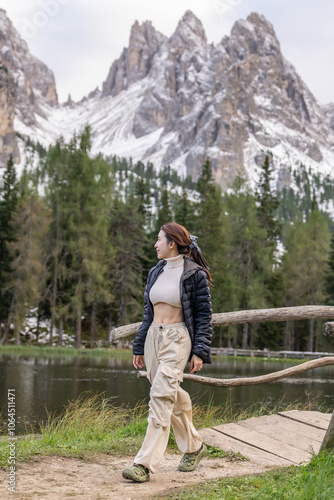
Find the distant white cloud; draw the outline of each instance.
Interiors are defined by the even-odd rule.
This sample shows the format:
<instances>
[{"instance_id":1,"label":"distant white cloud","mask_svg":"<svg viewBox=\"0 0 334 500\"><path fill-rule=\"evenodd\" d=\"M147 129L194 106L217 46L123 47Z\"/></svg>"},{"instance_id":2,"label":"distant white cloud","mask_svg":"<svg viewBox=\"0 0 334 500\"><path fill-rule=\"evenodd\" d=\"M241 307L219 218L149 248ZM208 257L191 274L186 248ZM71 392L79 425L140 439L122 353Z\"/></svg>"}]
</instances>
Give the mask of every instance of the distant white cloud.
<instances>
[{"instance_id":1,"label":"distant white cloud","mask_svg":"<svg viewBox=\"0 0 334 500\"><path fill-rule=\"evenodd\" d=\"M69 92L74 100L78 100L102 83L106 78L111 63L120 56L123 47L127 46L131 27L135 20L142 22L150 19L154 27L169 37L175 29L179 20L188 8L202 21L209 41L216 43L229 33L236 19L245 18L254 11L264 15L273 25L281 45L284 56L295 66L300 75L319 101L323 103L334 101L334 31L332 27L332 21L334 17L334 3L329 0L293 0L218 0L170 0L166 2L159 2L151 0L123 0L119 2L109 2L103 0L6 0L1 0L1 7L6 10L15 27L28 43L31 52L49 66L54 71L60 102L66 100Z\"/></svg>"}]
</instances>

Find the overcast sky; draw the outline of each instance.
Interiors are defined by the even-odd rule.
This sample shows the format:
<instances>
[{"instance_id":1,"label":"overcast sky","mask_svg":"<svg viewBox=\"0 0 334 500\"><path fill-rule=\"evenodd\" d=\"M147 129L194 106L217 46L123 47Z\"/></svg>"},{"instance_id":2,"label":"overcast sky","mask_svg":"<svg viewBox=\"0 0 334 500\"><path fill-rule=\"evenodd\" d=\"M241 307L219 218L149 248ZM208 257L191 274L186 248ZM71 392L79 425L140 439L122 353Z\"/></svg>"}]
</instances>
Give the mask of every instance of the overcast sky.
<instances>
[{"instance_id":1,"label":"overcast sky","mask_svg":"<svg viewBox=\"0 0 334 500\"><path fill-rule=\"evenodd\" d=\"M252 12L263 14L273 25L280 43L283 54L295 67L306 84L321 103L334 102L334 4L333 0L172 0L164 2L146 0L0 0L0 7L5 9L9 17L20 34L28 43L30 52L44 62L54 73L60 102L66 101L69 92L74 100L78 100L97 87L101 88L102 82L106 79L111 63L120 56L122 49L128 45L130 30L135 20L142 22L150 19L154 27L163 34L169 36L173 33L179 20L188 8L202 21L209 42L218 43L224 35L229 35L234 22L238 19L245 18Z\"/></svg>"}]
</instances>

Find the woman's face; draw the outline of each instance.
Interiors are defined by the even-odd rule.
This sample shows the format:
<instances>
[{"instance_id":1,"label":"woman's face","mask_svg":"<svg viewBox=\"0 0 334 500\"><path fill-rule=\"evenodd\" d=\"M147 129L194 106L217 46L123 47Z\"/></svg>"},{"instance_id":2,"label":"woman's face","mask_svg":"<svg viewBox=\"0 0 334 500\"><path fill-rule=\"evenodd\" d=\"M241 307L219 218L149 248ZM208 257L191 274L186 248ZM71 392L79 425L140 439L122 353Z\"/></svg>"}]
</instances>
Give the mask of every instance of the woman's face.
<instances>
[{"instance_id":1,"label":"woman's face","mask_svg":"<svg viewBox=\"0 0 334 500\"><path fill-rule=\"evenodd\" d=\"M174 242L168 242L165 231L160 230L157 241L154 246L157 252L157 255L158 259L169 258L174 256L175 252L175 248L176 246ZM177 250L176 253L177 255Z\"/></svg>"}]
</instances>

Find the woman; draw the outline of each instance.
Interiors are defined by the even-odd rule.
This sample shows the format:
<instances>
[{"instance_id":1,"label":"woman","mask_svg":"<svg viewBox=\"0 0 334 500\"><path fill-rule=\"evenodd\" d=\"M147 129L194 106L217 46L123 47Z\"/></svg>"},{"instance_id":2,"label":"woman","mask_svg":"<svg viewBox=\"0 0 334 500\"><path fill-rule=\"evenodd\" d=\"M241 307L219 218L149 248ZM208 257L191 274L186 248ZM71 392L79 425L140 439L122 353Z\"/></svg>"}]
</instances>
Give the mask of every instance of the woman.
<instances>
[{"instance_id":1,"label":"woman","mask_svg":"<svg viewBox=\"0 0 334 500\"><path fill-rule=\"evenodd\" d=\"M144 358L147 370L147 377L151 384L147 433L141 448L134 460L134 465L123 470L123 477L138 482L150 481L150 472L154 473L162 458L168 443L170 428L172 423L177 444L184 455L177 470L186 472L194 470L207 451L201 437L192 424L192 408L189 394L180 387L186 363L190 360L190 374L201 370L203 363L211 363L210 349L212 334L212 310L209 286L211 282L209 267L202 255L197 243L197 237L190 235L184 227L175 223L168 223L161 227L155 247L159 263L149 271L144 298L144 317L133 344L133 364L136 369L144 367Z\"/></svg>"}]
</instances>

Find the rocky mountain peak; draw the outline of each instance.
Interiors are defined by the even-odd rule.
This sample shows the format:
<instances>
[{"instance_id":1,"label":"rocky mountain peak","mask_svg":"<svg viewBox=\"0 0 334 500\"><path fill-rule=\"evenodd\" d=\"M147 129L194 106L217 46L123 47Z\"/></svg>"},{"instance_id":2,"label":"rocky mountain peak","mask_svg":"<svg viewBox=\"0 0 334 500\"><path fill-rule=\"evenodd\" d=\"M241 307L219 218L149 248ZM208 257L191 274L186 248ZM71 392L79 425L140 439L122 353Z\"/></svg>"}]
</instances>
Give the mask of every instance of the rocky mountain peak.
<instances>
[{"instance_id":1,"label":"rocky mountain peak","mask_svg":"<svg viewBox=\"0 0 334 500\"><path fill-rule=\"evenodd\" d=\"M43 116L43 103L52 106L58 105L58 100L53 72L43 63L35 57L30 54L27 43L22 39L5 12L2 8L0 11L0 63L4 65L14 77L16 88L16 96L17 112L21 113L23 121L28 125L36 123L34 114L37 113Z\"/></svg>"},{"instance_id":2,"label":"rocky mountain peak","mask_svg":"<svg viewBox=\"0 0 334 500\"><path fill-rule=\"evenodd\" d=\"M96 134L95 152L130 157L135 161L152 162L156 169L169 165L181 174L197 178L206 159L210 157L214 177L224 190L230 186L237 173L243 173L253 182L267 150L273 154L273 164L289 169L300 162L317 171L330 172L334 163L334 105L320 106L291 63L284 58L272 24L261 15L254 13L235 23L230 36L225 36L218 45L208 44L202 24L191 11L187 11L179 22L173 35L169 38L156 31L150 21L133 23L130 35L129 45L112 65L101 93L97 90L77 103L69 102L54 113L50 107L43 106L49 116L30 126L31 134L43 143L63 134L64 123L68 122L65 133L72 134L81 124L91 123ZM39 92L35 91L36 83L26 67L35 63L31 55L25 54L27 61L23 61L24 45L18 42L18 49L13 52L13 68L21 68L22 81L31 83L24 94L21 81L17 79L18 97L16 101L16 131L25 134L27 130L26 111L33 109L42 92L41 82L47 81L43 72L38 77ZM3 61L14 42L4 44L3 40L13 40L16 35L3 36L3 12L0 17L0 124L12 123L15 98L15 83L13 75ZM0 129L0 146L8 152L11 146L11 134ZM289 176L279 172L280 188L289 182ZM26 104L28 94L33 97L29 108Z\"/></svg>"},{"instance_id":3,"label":"rocky mountain peak","mask_svg":"<svg viewBox=\"0 0 334 500\"><path fill-rule=\"evenodd\" d=\"M141 24L136 20L131 29L129 44L128 48L124 49L120 57L112 65L106 80L103 84L102 96L110 95L114 96L118 94L122 91L129 88L131 84L141 80L148 76L152 69L154 74L152 78L159 78L160 71L158 67L159 52L163 52L161 56L164 60L165 54L170 58L174 67L176 61L183 57L182 68L182 73L188 70L189 64L185 62L188 53L190 59L192 59L195 53L200 57L200 61L206 59L207 40L202 23L190 10L187 10L179 22L175 31L169 39L160 33L153 27L151 22L147 21ZM172 82L175 80L175 75L170 75ZM178 86L171 83L174 90Z\"/></svg>"},{"instance_id":4,"label":"rocky mountain peak","mask_svg":"<svg viewBox=\"0 0 334 500\"><path fill-rule=\"evenodd\" d=\"M200 74L204 64L208 59L210 50L201 21L188 9L179 22L175 31L169 39L164 39L155 55L151 60L151 66L146 88L143 92L143 98L140 106L136 111L134 116L132 132L137 139L164 127L164 133L172 131L178 120L188 114L193 108L198 95L208 85L206 76ZM176 152L173 144L165 157L166 161Z\"/></svg>"},{"instance_id":5,"label":"rocky mountain peak","mask_svg":"<svg viewBox=\"0 0 334 500\"><path fill-rule=\"evenodd\" d=\"M225 37L216 47L208 45L202 25L191 11L187 11L177 26L176 30L154 59L150 75L155 75L147 89L143 89L143 99L133 115L132 132L137 139L163 128L159 141L149 149L148 156L157 155L166 136L166 145L163 150L162 164L174 164L181 157L187 173L195 178L199 175L201 167L207 157L211 159L215 179L225 189L229 186L237 171L247 170L246 163L250 158L258 166L263 151L270 148L279 150L283 141L287 150L293 150L307 160L319 163L324 159L320 144L330 149L332 139L327 141L326 132L333 122L332 108L328 108L326 124L322 110L291 64L283 56L273 26L264 16L252 12L247 18L236 22L229 37ZM171 140L172 132L176 136Z\"/></svg>"},{"instance_id":6,"label":"rocky mountain peak","mask_svg":"<svg viewBox=\"0 0 334 500\"><path fill-rule=\"evenodd\" d=\"M275 33L272 23L269 22L265 17L265 16L260 14L256 12L253 12L247 16L246 21L247 22L251 23L256 29L260 30L262 34L263 34L267 33L271 35L276 36Z\"/></svg>"},{"instance_id":7,"label":"rocky mountain peak","mask_svg":"<svg viewBox=\"0 0 334 500\"><path fill-rule=\"evenodd\" d=\"M15 162L19 162L20 157L14 130L14 116L20 119L23 124L28 127L37 125L36 114L45 117L45 104L52 107L57 105L58 101L54 76L51 70L42 62L30 54L27 43L21 38L8 17L5 9L0 9L0 119L1 123L0 130L0 166L4 166L11 153Z\"/></svg>"},{"instance_id":8,"label":"rocky mountain peak","mask_svg":"<svg viewBox=\"0 0 334 500\"><path fill-rule=\"evenodd\" d=\"M183 16L171 37L167 38L155 31L150 22L140 24L136 22L132 27L129 46L112 66L103 88L103 95L116 95L122 90L127 90L134 107L126 129L131 136L146 146L145 153L141 153L140 159L156 162L157 168L167 164L179 168L196 179L206 158L210 157L215 179L224 190L231 184L237 172L254 172L263 159L263 152L269 149L279 154L303 158L304 163L311 161L315 165L325 161L323 151L334 150L333 142L334 112L331 106L324 112L301 79L292 64L285 60L272 24L262 15L254 13L234 24L230 36L225 36L221 42L215 46L208 43L201 21L189 9ZM136 86L129 87L136 81Z\"/></svg>"},{"instance_id":9,"label":"rocky mountain peak","mask_svg":"<svg viewBox=\"0 0 334 500\"><path fill-rule=\"evenodd\" d=\"M111 95L115 96L123 90L128 88L131 84L146 77L148 74L152 65L152 59L159 49L166 37L154 29L150 20L140 24L136 20L131 29L129 47L124 49L120 58L113 63L110 69L107 79L103 84L102 96Z\"/></svg>"},{"instance_id":10,"label":"rocky mountain peak","mask_svg":"<svg viewBox=\"0 0 334 500\"><path fill-rule=\"evenodd\" d=\"M264 16L257 13L251 13L246 20L240 20L236 21L232 29L230 38L224 39L228 41L228 51L231 57L237 60L244 60L253 54L257 54L259 56L271 56L280 57L281 53L280 44L276 36L273 26Z\"/></svg>"},{"instance_id":11,"label":"rocky mountain peak","mask_svg":"<svg viewBox=\"0 0 334 500\"><path fill-rule=\"evenodd\" d=\"M140 25L137 19L133 25L132 24L130 35L129 44L129 48L134 47L139 47L139 46L143 47L146 45L155 46L158 39L164 38L164 36L154 29L151 21L146 21Z\"/></svg>"},{"instance_id":12,"label":"rocky mountain peak","mask_svg":"<svg viewBox=\"0 0 334 500\"><path fill-rule=\"evenodd\" d=\"M126 52L126 68L127 85L146 77L150 70L152 59L158 50L162 42L165 38L162 34L155 30L150 21L146 21L140 25L137 20L132 27L130 37L129 46Z\"/></svg>"},{"instance_id":13,"label":"rocky mountain peak","mask_svg":"<svg viewBox=\"0 0 334 500\"><path fill-rule=\"evenodd\" d=\"M179 22L175 31L171 38L172 41L177 44L182 43L186 47L190 49L199 44L207 44L207 38L202 24L200 20L189 10L187 10Z\"/></svg>"}]
</instances>

